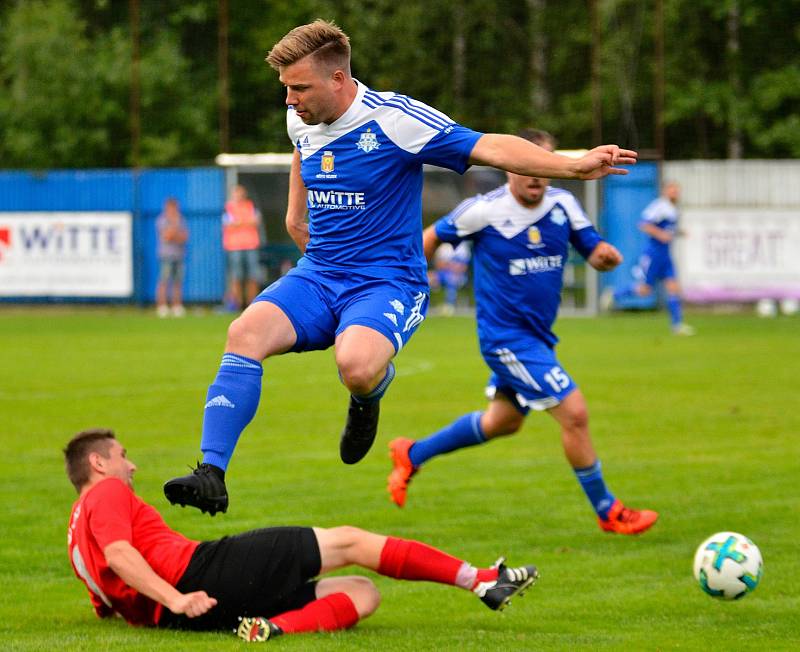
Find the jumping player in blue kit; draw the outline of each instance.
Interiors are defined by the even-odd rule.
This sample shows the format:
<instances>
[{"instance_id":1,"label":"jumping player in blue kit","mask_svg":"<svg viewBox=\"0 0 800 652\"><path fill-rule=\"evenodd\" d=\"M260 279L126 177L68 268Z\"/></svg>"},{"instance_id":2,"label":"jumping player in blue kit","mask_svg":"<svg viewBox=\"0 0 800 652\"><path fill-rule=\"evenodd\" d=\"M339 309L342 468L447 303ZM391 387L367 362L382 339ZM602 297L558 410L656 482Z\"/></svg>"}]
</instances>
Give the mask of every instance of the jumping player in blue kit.
<instances>
[{"instance_id":1,"label":"jumping player in blue kit","mask_svg":"<svg viewBox=\"0 0 800 652\"><path fill-rule=\"evenodd\" d=\"M430 256L441 241L456 245L465 240L473 243L476 314L481 352L492 373L487 390L490 401L487 411L468 413L436 433L419 441L401 437L389 443L394 468L387 481L392 502L403 508L410 480L425 462L438 455L487 442L493 438L518 432L530 410L547 410L560 425L565 454L596 513L602 530L633 535L650 528L658 517L656 511L627 509L607 488L589 433L586 402L578 387L556 359L554 348L558 339L551 330L560 303L564 268L570 243L598 271L609 271L623 260L618 251L598 234L571 192L548 187L548 179L509 173L507 184L487 194L468 199L423 232L425 254ZM556 145L552 136L540 130L526 130L522 135L551 152Z\"/></svg>"},{"instance_id":2,"label":"jumping player in blue kit","mask_svg":"<svg viewBox=\"0 0 800 652\"><path fill-rule=\"evenodd\" d=\"M336 25L319 20L293 29L271 49L267 59L286 88L288 134L295 148L291 169L286 224L289 233L304 254L295 269L263 291L230 327L220 369L206 397L201 445L203 460L191 474L168 481L163 488L169 501L214 513L227 510L228 497L223 478L240 434L255 415L261 393L262 361L271 355L334 348L340 379L351 394L348 416L340 441L340 457L348 465L357 462L368 452L376 436L380 401L395 375L392 358L402 349L426 316L428 289L421 233L422 166L427 162L463 173L473 162L525 174L584 179L627 173L615 165L636 163L636 153L611 145L597 147L578 160L561 157L514 136L478 133L459 125L440 112L404 95L373 91L351 76L349 39Z\"/></svg>"}]
</instances>

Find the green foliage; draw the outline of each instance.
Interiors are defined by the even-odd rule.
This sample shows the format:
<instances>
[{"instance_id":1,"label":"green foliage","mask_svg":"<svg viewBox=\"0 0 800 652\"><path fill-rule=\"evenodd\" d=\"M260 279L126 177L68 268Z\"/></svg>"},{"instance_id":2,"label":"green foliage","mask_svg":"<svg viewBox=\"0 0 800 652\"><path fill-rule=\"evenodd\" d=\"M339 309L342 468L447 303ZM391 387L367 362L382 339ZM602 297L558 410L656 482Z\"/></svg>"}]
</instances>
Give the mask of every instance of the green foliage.
<instances>
[{"instance_id":1,"label":"green foliage","mask_svg":"<svg viewBox=\"0 0 800 652\"><path fill-rule=\"evenodd\" d=\"M289 151L285 130L284 89L263 59L271 46L293 27L319 17L336 20L352 38L354 75L378 90L396 90L427 102L477 130L511 132L531 123L556 133L563 148L592 146L591 60L592 38L588 4L582 0L459 0L229 0L230 141L232 151ZM0 166L26 168L130 165L131 32L127 2L103 0L31 0L0 3ZM800 157L799 100L800 0L765 3L761 0L664 0L667 153L670 158L725 157L732 141L739 139L746 157ZM219 150L217 33L219 0L141 0L141 158L144 165L208 164ZM597 0L601 37L599 52L603 140L643 149L654 147L655 4L632 0ZM738 53L729 47L732 32L739 47ZM537 52L542 70L534 71Z\"/></svg>"},{"instance_id":2,"label":"green foliage","mask_svg":"<svg viewBox=\"0 0 800 652\"><path fill-rule=\"evenodd\" d=\"M476 564L489 564L501 553L517 564L531 559L540 566L541 581L503 614L492 613L467 592L421 582L400 582L369 573L384 597L378 612L349 632L285 637L273 643L281 650L796 650L800 645L800 559L797 554L800 520L797 497L800 415L795 409L800 362L797 317L762 320L748 316L690 316L699 333L695 338L671 338L664 314L559 320L559 357L588 398L594 438L610 488L630 505L660 510L660 522L642 537L620 537L601 532L563 456L557 425L545 414L531 414L520 434L432 460L414 479L405 510L396 509L386 498L387 442L394 436L420 437L485 404L482 391L488 372L478 353L472 319L430 317L397 359L398 375L382 406L381 425L375 449L355 467L344 467L338 459L338 435L345 415L347 395L338 380L331 351L274 357L265 366L265 383L259 413L241 438L227 478L232 500L228 514L213 518L166 504L160 485L195 461L205 392L217 366L229 317L217 315L158 321L154 313L131 310L36 308L0 311L0 336L4 344L0 391L5 459L0 511L0 648L8 650L243 650L231 633L197 634L148 630L94 617L84 588L69 569L65 534L74 492L64 475L60 451L73 432L88 427L113 427L138 466L136 490L162 513L169 524L193 538L207 539L267 525L353 525L428 542ZM765 556L765 574L757 590L740 602L722 604L704 595L692 577L691 562L696 546L713 532L730 529L751 536Z\"/></svg>"}]
</instances>

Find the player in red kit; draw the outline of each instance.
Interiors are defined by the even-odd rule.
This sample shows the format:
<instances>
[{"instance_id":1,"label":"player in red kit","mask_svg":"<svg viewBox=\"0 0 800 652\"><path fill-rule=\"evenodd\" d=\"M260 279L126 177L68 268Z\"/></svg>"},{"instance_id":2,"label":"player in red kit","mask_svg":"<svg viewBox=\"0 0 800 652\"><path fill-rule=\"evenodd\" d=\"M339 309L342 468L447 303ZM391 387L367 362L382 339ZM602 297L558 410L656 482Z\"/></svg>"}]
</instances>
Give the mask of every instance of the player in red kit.
<instances>
[{"instance_id":1,"label":"player in red kit","mask_svg":"<svg viewBox=\"0 0 800 652\"><path fill-rule=\"evenodd\" d=\"M131 481L136 468L111 430L97 429L78 433L64 449L67 473L80 496L73 506L68 533L69 555L76 575L86 584L97 615L104 618L118 612L129 624L197 630L234 630L242 639L262 641L280 634L337 630L351 627L377 609L381 597L372 581L362 576L342 576L314 579L321 574L353 564L396 579L419 580L450 584L474 592L490 609L503 609L513 596L520 595L539 577L535 566L506 567L502 558L490 568L478 568L423 543L377 534L349 526L330 528L283 527L259 529L212 541L198 542L170 529L156 510L135 495Z\"/></svg>"}]
</instances>

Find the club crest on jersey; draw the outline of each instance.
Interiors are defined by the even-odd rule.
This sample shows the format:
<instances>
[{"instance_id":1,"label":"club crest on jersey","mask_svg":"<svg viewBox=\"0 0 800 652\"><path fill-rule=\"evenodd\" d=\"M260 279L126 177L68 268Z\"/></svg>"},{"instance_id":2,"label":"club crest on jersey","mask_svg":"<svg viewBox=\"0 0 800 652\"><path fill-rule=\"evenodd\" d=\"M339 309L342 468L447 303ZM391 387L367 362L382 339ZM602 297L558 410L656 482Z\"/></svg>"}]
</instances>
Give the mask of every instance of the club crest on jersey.
<instances>
[{"instance_id":1,"label":"club crest on jersey","mask_svg":"<svg viewBox=\"0 0 800 652\"><path fill-rule=\"evenodd\" d=\"M540 244L542 239L540 230L535 226L530 226L528 230L528 239L531 244Z\"/></svg>"},{"instance_id":2,"label":"club crest on jersey","mask_svg":"<svg viewBox=\"0 0 800 652\"><path fill-rule=\"evenodd\" d=\"M550 213L550 220L555 224L560 226L566 223L567 218L564 212L560 207L556 206Z\"/></svg>"},{"instance_id":3,"label":"club crest on jersey","mask_svg":"<svg viewBox=\"0 0 800 652\"><path fill-rule=\"evenodd\" d=\"M324 152L321 158L321 163L320 167L322 172L330 173L334 171L334 159L335 157L332 151L324 151Z\"/></svg>"},{"instance_id":4,"label":"club crest on jersey","mask_svg":"<svg viewBox=\"0 0 800 652\"><path fill-rule=\"evenodd\" d=\"M359 141L356 144L357 148L367 153L379 148L380 144L377 139L376 134L372 132L369 127L366 131L361 133Z\"/></svg>"}]
</instances>

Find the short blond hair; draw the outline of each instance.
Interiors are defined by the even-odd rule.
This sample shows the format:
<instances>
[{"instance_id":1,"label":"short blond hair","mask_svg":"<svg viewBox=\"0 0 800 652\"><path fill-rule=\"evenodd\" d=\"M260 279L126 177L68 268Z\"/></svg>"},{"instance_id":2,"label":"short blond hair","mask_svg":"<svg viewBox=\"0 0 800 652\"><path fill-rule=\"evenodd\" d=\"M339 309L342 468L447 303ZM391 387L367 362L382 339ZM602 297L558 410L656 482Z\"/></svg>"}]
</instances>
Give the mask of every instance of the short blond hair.
<instances>
[{"instance_id":1,"label":"short blond hair","mask_svg":"<svg viewBox=\"0 0 800 652\"><path fill-rule=\"evenodd\" d=\"M316 63L321 64L327 68L338 68L350 75L350 56L351 50L348 36L333 22L318 19L311 23L294 28L272 47L266 58L267 63L275 70L292 64L309 55L313 55Z\"/></svg>"}]
</instances>

